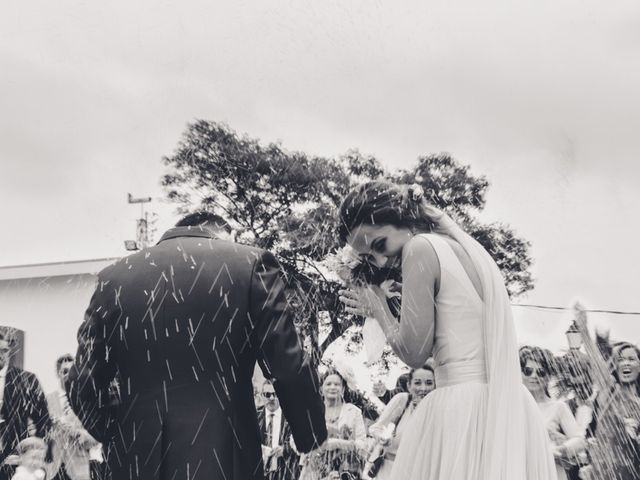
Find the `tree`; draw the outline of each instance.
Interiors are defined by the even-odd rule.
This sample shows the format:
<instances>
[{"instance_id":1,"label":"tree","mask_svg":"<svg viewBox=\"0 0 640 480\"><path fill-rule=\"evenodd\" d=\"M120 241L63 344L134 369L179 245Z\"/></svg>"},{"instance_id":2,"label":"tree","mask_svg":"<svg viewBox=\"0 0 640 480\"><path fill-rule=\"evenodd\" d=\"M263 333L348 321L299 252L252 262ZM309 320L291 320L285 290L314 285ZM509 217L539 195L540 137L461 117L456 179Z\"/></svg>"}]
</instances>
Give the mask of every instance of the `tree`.
<instances>
[{"instance_id":1,"label":"tree","mask_svg":"<svg viewBox=\"0 0 640 480\"><path fill-rule=\"evenodd\" d=\"M357 344L362 319L346 315L338 297L339 284L325 277L317 264L339 245L337 233L337 209L342 198L353 185L372 179L387 178L401 183L420 184L431 202L448 212L465 226L493 255L504 274L511 295L519 295L532 288L528 244L504 224L484 225L475 218L485 205L485 195L489 184L486 178L470 175L468 166L459 165L448 153L420 157L414 169L391 173L386 171L375 157L363 155L357 150L351 150L336 160L287 151L277 143L261 144L258 140L237 134L226 125L200 119L188 126L175 152L163 158L168 171L161 180L168 198L177 203L182 213L203 209L215 211L227 219L237 233L238 241L272 250L279 258L286 274L289 300L295 308L297 328L309 342L313 351L319 358L329 345L349 329L353 344ZM321 321L328 334L323 342L318 342Z\"/></svg>"},{"instance_id":2,"label":"tree","mask_svg":"<svg viewBox=\"0 0 640 480\"><path fill-rule=\"evenodd\" d=\"M410 170L401 171L391 177L398 183L421 185L429 202L448 213L491 254L503 274L507 288L511 297L516 297L534 288L530 270L532 262L529 252L530 243L517 236L511 228L501 223L483 224L477 220L477 214L484 209L486 202L485 198L489 183L485 176L473 176L470 172L470 167L458 164L447 152L420 157L416 166Z\"/></svg>"}]
</instances>

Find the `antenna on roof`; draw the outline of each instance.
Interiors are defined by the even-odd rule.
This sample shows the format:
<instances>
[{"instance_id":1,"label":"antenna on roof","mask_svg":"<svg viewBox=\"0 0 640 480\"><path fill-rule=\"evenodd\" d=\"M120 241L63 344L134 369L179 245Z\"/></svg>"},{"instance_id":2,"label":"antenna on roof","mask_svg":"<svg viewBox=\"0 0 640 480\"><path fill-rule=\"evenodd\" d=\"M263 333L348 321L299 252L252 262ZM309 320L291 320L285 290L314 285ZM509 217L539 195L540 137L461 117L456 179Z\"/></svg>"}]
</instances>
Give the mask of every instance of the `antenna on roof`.
<instances>
[{"instance_id":1,"label":"antenna on roof","mask_svg":"<svg viewBox=\"0 0 640 480\"><path fill-rule=\"evenodd\" d=\"M135 251L147 247L150 241L149 228L149 214L145 210L145 204L150 203L153 199L149 197L134 198L131 193L127 193L127 200L129 204L140 204L140 218L136 220L136 240L125 240L125 248L129 251Z\"/></svg>"}]
</instances>

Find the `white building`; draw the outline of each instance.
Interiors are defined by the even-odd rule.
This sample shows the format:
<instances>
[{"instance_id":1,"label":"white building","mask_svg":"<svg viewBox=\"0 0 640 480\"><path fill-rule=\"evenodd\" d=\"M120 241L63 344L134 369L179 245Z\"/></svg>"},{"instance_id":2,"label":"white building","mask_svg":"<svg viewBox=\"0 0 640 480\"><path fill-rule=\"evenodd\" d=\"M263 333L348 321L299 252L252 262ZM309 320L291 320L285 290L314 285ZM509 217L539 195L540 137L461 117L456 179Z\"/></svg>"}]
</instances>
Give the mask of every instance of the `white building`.
<instances>
[{"instance_id":1,"label":"white building","mask_svg":"<svg viewBox=\"0 0 640 480\"><path fill-rule=\"evenodd\" d=\"M116 258L101 259L16 266L0 267L0 325L15 327L24 332L24 369L36 373L46 393L58 387L55 372L55 360L64 353L75 354L77 347L76 335L94 289L98 272L116 260Z\"/></svg>"}]
</instances>

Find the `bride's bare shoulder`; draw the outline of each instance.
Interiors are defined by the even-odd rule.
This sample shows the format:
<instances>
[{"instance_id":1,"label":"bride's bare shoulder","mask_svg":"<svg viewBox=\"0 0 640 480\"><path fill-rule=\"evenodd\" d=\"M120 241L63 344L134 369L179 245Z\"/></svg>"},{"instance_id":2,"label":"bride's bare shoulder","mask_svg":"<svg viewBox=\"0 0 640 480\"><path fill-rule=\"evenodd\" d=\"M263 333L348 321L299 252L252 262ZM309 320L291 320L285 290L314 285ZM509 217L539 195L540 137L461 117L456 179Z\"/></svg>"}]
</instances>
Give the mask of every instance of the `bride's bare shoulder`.
<instances>
[{"instance_id":1,"label":"bride's bare shoulder","mask_svg":"<svg viewBox=\"0 0 640 480\"><path fill-rule=\"evenodd\" d=\"M439 270L439 262L437 254L431 242L427 236L421 235L416 235L411 238L403 248L402 256L403 268L412 266L417 267L419 266L420 270L424 270L424 266L428 266L430 270Z\"/></svg>"}]
</instances>

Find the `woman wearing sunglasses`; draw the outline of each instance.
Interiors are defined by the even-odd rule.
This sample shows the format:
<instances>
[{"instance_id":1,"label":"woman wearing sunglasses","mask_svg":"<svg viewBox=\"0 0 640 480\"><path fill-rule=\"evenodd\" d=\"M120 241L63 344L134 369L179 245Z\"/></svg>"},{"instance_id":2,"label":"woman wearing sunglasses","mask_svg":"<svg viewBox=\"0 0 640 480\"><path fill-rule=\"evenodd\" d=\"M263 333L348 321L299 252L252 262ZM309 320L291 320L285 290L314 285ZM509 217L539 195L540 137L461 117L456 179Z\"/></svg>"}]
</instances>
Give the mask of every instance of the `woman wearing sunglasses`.
<instances>
[{"instance_id":1,"label":"woman wearing sunglasses","mask_svg":"<svg viewBox=\"0 0 640 480\"><path fill-rule=\"evenodd\" d=\"M552 399L549 393L550 376L555 372L554 361L551 353L537 347L521 347L520 352L520 360L523 382L534 398L544 417L549 435L552 442L558 480L567 480L565 468L569 469L586 447L586 443L582 434L581 430L567 405L559 400Z\"/></svg>"}]
</instances>

